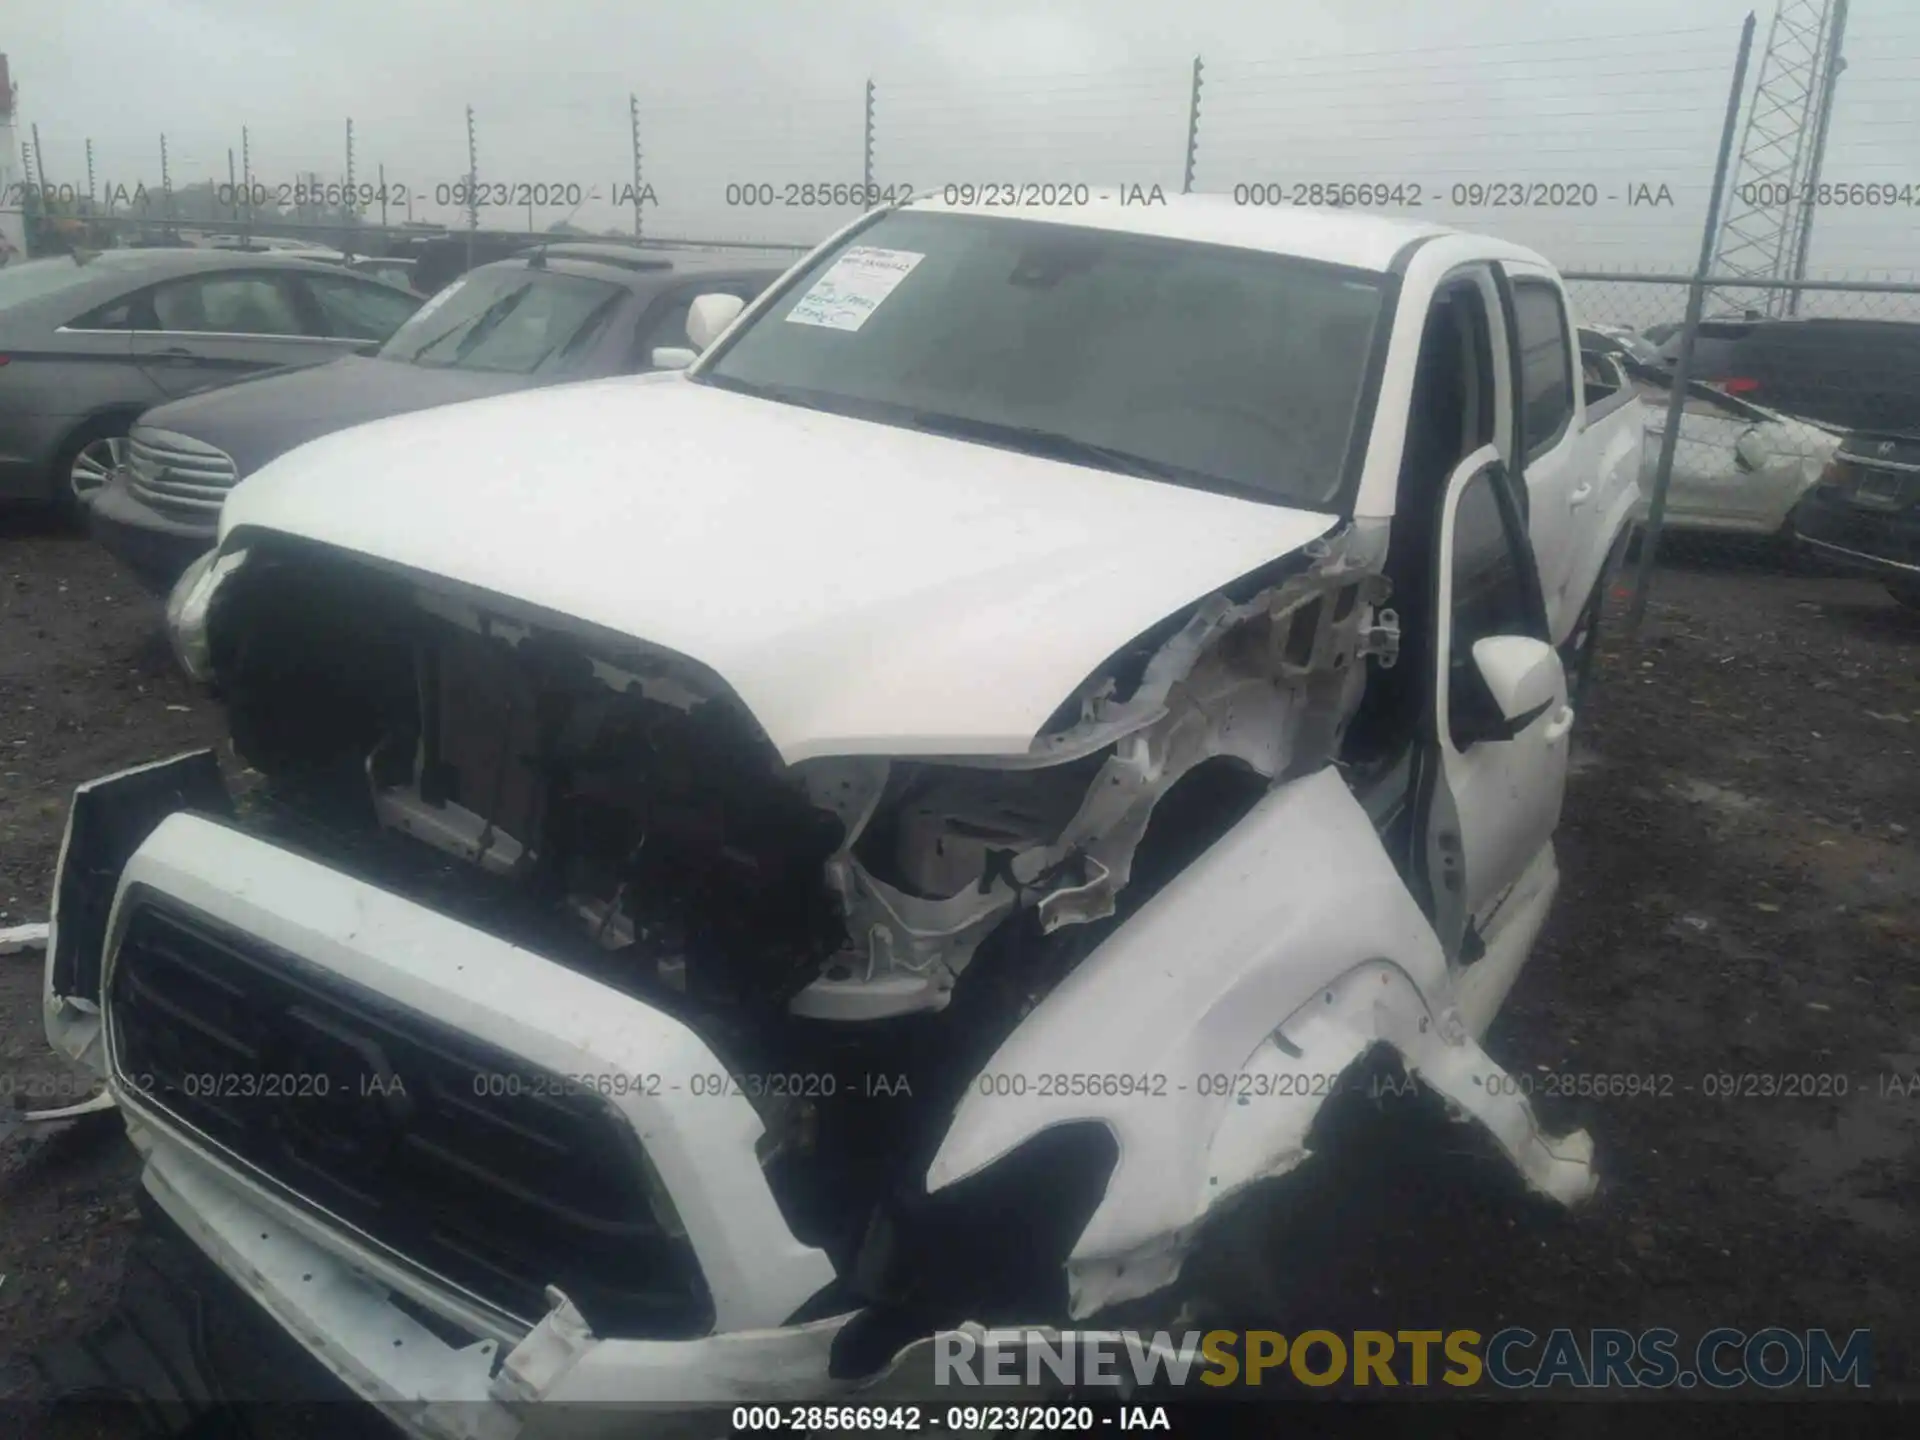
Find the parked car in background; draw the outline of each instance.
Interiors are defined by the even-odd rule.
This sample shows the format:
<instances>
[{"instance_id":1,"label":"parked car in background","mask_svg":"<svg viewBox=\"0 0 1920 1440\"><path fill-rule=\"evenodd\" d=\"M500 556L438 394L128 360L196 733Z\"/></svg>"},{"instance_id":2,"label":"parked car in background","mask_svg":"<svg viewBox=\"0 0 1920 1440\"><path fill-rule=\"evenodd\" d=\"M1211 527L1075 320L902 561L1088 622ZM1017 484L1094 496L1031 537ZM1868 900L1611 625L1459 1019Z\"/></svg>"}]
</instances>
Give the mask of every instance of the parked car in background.
<instances>
[{"instance_id":1,"label":"parked car in background","mask_svg":"<svg viewBox=\"0 0 1920 1440\"><path fill-rule=\"evenodd\" d=\"M471 235L449 234L415 239L412 245L415 260L413 288L426 295L435 294L462 274L495 261L528 254L541 243L538 236L483 232Z\"/></svg>"},{"instance_id":2,"label":"parked car in background","mask_svg":"<svg viewBox=\"0 0 1920 1440\"><path fill-rule=\"evenodd\" d=\"M209 237L202 242L207 248L254 253L292 254L343 265L349 258L345 252L319 242L288 237L222 235Z\"/></svg>"},{"instance_id":3,"label":"parked car in background","mask_svg":"<svg viewBox=\"0 0 1920 1440\"><path fill-rule=\"evenodd\" d=\"M38 259L8 266L0 275L0 500L59 502L102 490L126 456L125 438L135 418L150 406L270 368L316 365L388 338L420 304L419 296L311 259L271 254L238 254L197 247L109 251Z\"/></svg>"},{"instance_id":4,"label":"parked car in background","mask_svg":"<svg viewBox=\"0 0 1920 1440\"><path fill-rule=\"evenodd\" d=\"M1911 434L1856 432L1845 437L1820 480L1800 504L1793 521L1798 542L1811 556L1880 578L1891 595L1905 607L1920 609L1920 439Z\"/></svg>"},{"instance_id":5,"label":"parked car in background","mask_svg":"<svg viewBox=\"0 0 1920 1440\"><path fill-rule=\"evenodd\" d=\"M1591 323L1580 328L1579 335L1582 350L1594 349L1621 353L1642 364L1657 367L1663 363L1658 344L1629 327Z\"/></svg>"},{"instance_id":6,"label":"parked car in background","mask_svg":"<svg viewBox=\"0 0 1920 1440\"><path fill-rule=\"evenodd\" d=\"M1817 318L1708 320L1701 323L1689 369L1689 377L1782 414L1826 424L1837 429L1920 433L1920 322L1821 317ZM1662 362L1670 366L1677 357L1682 338L1676 329L1661 343Z\"/></svg>"},{"instance_id":7,"label":"parked car in background","mask_svg":"<svg viewBox=\"0 0 1920 1440\"><path fill-rule=\"evenodd\" d=\"M468 273L428 301L371 356L347 356L325 366L266 376L150 409L132 429L128 465L89 506L94 535L150 587L163 591L213 541L221 504L231 485L285 451L323 434L374 419L507 391L659 368L655 352L666 349L666 369L692 360L686 327L689 305L697 293L717 292L749 301L785 268L748 268L709 255L644 249L617 243L566 243L543 246L527 258L496 262Z\"/></svg>"},{"instance_id":8,"label":"parked car in background","mask_svg":"<svg viewBox=\"0 0 1920 1440\"><path fill-rule=\"evenodd\" d=\"M378 257L364 256L351 259L347 262L347 268L362 275L411 290L416 288L418 260L410 257Z\"/></svg>"},{"instance_id":9,"label":"parked car in background","mask_svg":"<svg viewBox=\"0 0 1920 1440\"><path fill-rule=\"evenodd\" d=\"M1690 382L1672 465L1663 525L1680 530L1791 538L1790 516L1801 498L1815 483L1840 442L1840 432L1757 406L1698 382ZM1672 379L1666 371L1638 363L1623 348L1596 349L1583 330L1582 362L1590 395L1627 387L1642 396L1647 425L1637 520L1646 519L1665 426Z\"/></svg>"}]
</instances>

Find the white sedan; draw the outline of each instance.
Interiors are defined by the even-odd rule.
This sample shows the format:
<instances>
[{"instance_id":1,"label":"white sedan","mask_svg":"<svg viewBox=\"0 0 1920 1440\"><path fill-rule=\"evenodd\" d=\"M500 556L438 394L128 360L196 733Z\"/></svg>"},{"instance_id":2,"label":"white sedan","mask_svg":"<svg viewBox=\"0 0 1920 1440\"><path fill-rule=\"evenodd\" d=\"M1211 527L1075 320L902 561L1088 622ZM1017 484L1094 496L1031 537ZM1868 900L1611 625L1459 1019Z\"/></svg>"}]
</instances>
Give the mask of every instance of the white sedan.
<instances>
[{"instance_id":1,"label":"white sedan","mask_svg":"<svg viewBox=\"0 0 1920 1440\"><path fill-rule=\"evenodd\" d=\"M1813 486L1840 443L1840 433L1739 399L1699 382L1690 382L1674 456L1664 524L1676 530L1767 536L1781 534L1799 500ZM1650 369L1623 361L1618 352L1583 351L1582 358L1588 395L1598 388L1632 387L1646 401L1647 431L1643 453L1639 520L1645 520L1665 429L1670 391Z\"/></svg>"}]
</instances>

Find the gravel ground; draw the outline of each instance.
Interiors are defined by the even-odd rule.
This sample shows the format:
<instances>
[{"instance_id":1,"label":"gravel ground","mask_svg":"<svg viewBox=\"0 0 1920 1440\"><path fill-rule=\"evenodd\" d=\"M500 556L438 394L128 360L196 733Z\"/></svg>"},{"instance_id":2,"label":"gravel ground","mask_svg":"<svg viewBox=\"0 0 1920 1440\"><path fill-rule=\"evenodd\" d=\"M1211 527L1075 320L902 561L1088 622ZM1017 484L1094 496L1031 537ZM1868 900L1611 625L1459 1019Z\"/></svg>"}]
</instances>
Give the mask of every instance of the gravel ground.
<instances>
[{"instance_id":1,"label":"gravel ground","mask_svg":"<svg viewBox=\"0 0 1920 1440\"><path fill-rule=\"evenodd\" d=\"M219 713L197 697L177 670L160 627L160 608L94 543L34 517L0 513L0 926L47 918L53 874L70 792L84 780L208 743L221 735ZM71 1102L87 1077L51 1054L40 1025L41 955L0 958L0 1276L0 1399L26 1380L24 1357L38 1346L90 1330L110 1310L133 1224L134 1155L112 1125L8 1128L8 1108L44 1109Z\"/></svg>"},{"instance_id":2,"label":"gravel ground","mask_svg":"<svg viewBox=\"0 0 1920 1440\"><path fill-rule=\"evenodd\" d=\"M1587 1126L1599 1146L1604 1186L1592 1206L1566 1217L1511 1195L1477 1157L1381 1154L1334 1214L1296 1218L1261 1263L1293 1267L1311 1235L1318 1323L1337 1327L1668 1326L1690 1335L1712 1326L1872 1329L1875 1393L1920 1395L1920 1238L1915 1229L1920 1100L1920 1034L1920 859L1907 826L1920 826L1920 621L1865 582L1702 565L1663 568L1640 642L1609 637L1581 736L1562 832L1564 888L1545 937L1488 1042L1493 1054L1533 1081L1550 1124ZM91 544L50 527L0 516L0 925L44 918L68 793L78 781L218 739L219 717L178 679L158 631L159 611ZM132 1154L108 1124L56 1134L0 1129L0 1399L32 1394L28 1353L82 1333L109 1313L134 1229ZM40 1036L38 963L0 957L0 1083L53 1095L71 1084ZM1815 1097L1709 1093L1720 1076L1844 1076ZM1603 1098L1553 1094L1584 1076L1636 1076L1655 1093Z\"/></svg>"}]
</instances>

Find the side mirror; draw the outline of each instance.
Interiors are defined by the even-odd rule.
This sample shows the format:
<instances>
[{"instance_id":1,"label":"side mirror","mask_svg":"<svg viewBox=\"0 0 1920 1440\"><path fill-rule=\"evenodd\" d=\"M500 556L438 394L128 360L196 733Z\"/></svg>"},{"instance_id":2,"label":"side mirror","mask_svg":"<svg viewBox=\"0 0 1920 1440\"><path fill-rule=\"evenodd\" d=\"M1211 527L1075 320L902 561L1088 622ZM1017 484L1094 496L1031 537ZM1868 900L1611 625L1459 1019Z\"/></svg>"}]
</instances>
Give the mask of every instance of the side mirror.
<instances>
[{"instance_id":1,"label":"side mirror","mask_svg":"<svg viewBox=\"0 0 1920 1440\"><path fill-rule=\"evenodd\" d=\"M1481 638L1472 648L1473 673L1479 678L1485 699L1491 702L1490 712L1474 728L1473 739L1512 739L1553 705L1564 687L1564 674L1558 654L1549 643L1527 636L1504 635Z\"/></svg>"},{"instance_id":2,"label":"side mirror","mask_svg":"<svg viewBox=\"0 0 1920 1440\"><path fill-rule=\"evenodd\" d=\"M720 293L699 294L691 303L686 328L688 340L696 351L704 351L726 329L745 307L745 302L735 295Z\"/></svg>"},{"instance_id":3,"label":"side mirror","mask_svg":"<svg viewBox=\"0 0 1920 1440\"><path fill-rule=\"evenodd\" d=\"M653 369L671 371L683 370L692 364L697 357L698 352L693 349L684 347L656 347L651 351L650 364Z\"/></svg>"}]
</instances>

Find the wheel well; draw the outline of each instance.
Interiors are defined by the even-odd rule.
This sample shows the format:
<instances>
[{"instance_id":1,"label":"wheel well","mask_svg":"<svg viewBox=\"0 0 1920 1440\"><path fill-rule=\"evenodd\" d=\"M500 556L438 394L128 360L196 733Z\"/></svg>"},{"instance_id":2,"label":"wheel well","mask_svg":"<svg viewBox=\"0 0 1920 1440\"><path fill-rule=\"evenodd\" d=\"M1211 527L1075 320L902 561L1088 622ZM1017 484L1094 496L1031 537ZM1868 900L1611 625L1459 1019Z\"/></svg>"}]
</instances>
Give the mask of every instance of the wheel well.
<instances>
[{"instance_id":1,"label":"wheel well","mask_svg":"<svg viewBox=\"0 0 1920 1440\"><path fill-rule=\"evenodd\" d=\"M1029 935L1023 942L1024 950L1040 966L1033 976L1042 992L1049 990L1207 850L1237 825L1270 790L1272 782L1235 756L1213 756L1192 767L1157 800L1132 859L1130 880L1116 895L1113 915L1086 924L1063 928L1050 936ZM1025 918L1031 931L1030 917L1015 917L1015 927Z\"/></svg>"},{"instance_id":2,"label":"wheel well","mask_svg":"<svg viewBox=\"0 0 1920 1440\"><path fill-rule=\"evenodd\" d=\"M55 453L53 478L58 486L64 486L66 479L65 471L80 448L92 440L115 434L126 434L146 407L106 407L84 418L67 432Z\"/></svg>"},{"instance_id":3,"label":"wheel well","mask_svg":"<svg viewBox=\"0 0 1920 1440\"><path fill-rule=\"evenodd\" d=\"M905 1191L875 1212L848 1282L834 1298L836 1305L862 1305L861 1313L841 1331L832 1346L831 1372L841 1378L872 1374L905 1344L970 1320L988 1325L1030 1323L1037 1317L1065 1315L1068 1301L1065 1264L1076 1240L1101 1202L1118 1158L1117 1142L1103 1124L1077 1121L1043 1130L979 1172L932 1196Z\"/></svg>"},{"instance_id":4,"label":"wheel well","mask_svg":"<svg viewBox=\"0 0 1920 1440\"><path fill-rule=\"evenodd\" d=\"M77 506L69 482L73 461L82 447L93 440L128 432L144 406L106 408L89 415L74 425L61 439L53 454L44 477L44 498L58 510L69 510Z\"/></svg>"}]
</instances>

